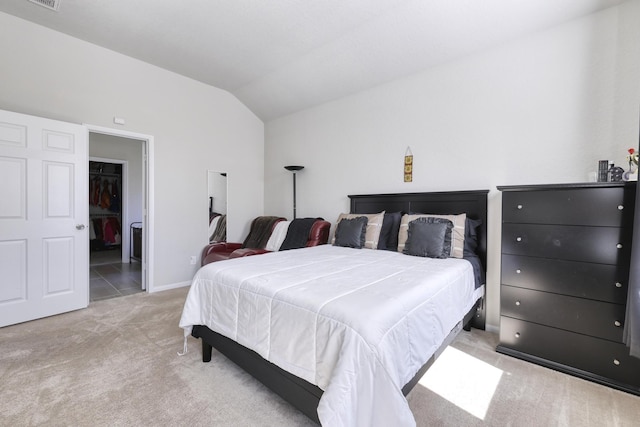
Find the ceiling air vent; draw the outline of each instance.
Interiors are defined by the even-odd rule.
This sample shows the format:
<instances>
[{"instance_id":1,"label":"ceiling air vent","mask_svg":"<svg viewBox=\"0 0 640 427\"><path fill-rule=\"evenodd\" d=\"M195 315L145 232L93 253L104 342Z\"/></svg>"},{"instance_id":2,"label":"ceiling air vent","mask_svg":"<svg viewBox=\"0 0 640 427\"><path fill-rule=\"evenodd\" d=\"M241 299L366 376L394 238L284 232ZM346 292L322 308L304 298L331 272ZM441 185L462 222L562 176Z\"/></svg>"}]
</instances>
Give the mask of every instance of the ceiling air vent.
<instances>
[{"instance_id":1,"label":"ceiling air vent","mask_svg":"<svg viewBox=\"0 0 640 427\"><path fill-rule=\"evenodd\" d=\"M54 11L58 11L60 4L62 0L28 0L31 2L39 5Z\"/></svg>"}]
</instances>

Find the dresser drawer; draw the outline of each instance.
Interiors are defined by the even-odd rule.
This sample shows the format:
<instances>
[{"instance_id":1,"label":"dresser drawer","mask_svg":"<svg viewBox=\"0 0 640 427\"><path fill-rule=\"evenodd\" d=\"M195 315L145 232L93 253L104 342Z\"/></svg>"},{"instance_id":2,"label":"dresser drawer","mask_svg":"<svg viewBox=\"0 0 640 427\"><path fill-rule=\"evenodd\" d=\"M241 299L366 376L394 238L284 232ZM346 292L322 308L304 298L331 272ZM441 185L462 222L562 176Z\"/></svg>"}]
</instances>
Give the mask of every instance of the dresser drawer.
<instances>
[{"instance_id":1,"label":"dresser drawer","mask_svg":"<svg viewBox=\"0 0 640 427\"><path fill-rule=\"evenodd\" d=\"M608 264L627 264L629 258L631 233L620 228L612 227L598 227L516 224L503 224L502 233L502 252L507 254L524 255L547 258Z\"/></svg>"},{"instance_id":2,"label":"dresser drawer","mask_svg":"<svg viewBox=\"0 0 640 427\"><path fill-rule=\"evenodd\" d=\"M502 200L503 222L547 224L586 225L599 226L619 226L623 224L632 224L635 194L632 188L619 187L615 188L556 189L552 191L526 191L504 192Z\"/></svg>"},{"instance_id":3,"label":"dresser drawer","mask_svg":"<svg viewBox=\"0 0 640 427\"><path fill-rule=\"evenodd\" d=\"M506 317L502 317L500 327L500 347L511 349L570 367L591 373L603 378L590 378L607 384L609 379L619 383L632 386L637 394L640 390L640 359L629 356L629 350L624 345L605 340ZM570 373L586 377L579 372L574 372L569 369Z\"/></svg>"},{"instance_id":4,"label":"dresser drawer","mask_svg":"<svg viewBox=\"0 0 640 427\"><path fill-rule=\"evenodd\" d=\"M601 264L513 255L502 254L501 284L544 291L620 304L626 304L628 277L628 265L621 265Z\"/></svg>"},{"instance_id":5,"label":"dresser drawer","mask_svg":"<svg viewBox=\"0 0 640 427\"><path fill-rule=\"evenodd\" d=\"M618 342L622 342L625 314L625 305L615 304L527 289L508 286L501 286L501 315L537 323L566 330L594 336Z\"/></svg>"}]
</instances>

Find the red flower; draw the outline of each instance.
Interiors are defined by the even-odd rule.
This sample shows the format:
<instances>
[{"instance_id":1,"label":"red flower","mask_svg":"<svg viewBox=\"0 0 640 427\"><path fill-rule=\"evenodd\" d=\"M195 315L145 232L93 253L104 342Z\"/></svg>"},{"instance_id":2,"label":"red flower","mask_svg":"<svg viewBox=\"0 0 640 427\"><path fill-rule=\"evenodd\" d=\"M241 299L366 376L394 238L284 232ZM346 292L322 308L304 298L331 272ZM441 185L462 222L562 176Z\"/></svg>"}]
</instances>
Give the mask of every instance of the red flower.
<instances>
[{"instance_id":1,"label":"red flower","mask_svg":"<svg viewBox=\"0 0 640 427\"><path fill-rule=\"evenodd\" d=\"M629 154L632 155L635 153L635 149L633 148L629 148L631 149L628 149Z\"/></svg>"}]
</instances>

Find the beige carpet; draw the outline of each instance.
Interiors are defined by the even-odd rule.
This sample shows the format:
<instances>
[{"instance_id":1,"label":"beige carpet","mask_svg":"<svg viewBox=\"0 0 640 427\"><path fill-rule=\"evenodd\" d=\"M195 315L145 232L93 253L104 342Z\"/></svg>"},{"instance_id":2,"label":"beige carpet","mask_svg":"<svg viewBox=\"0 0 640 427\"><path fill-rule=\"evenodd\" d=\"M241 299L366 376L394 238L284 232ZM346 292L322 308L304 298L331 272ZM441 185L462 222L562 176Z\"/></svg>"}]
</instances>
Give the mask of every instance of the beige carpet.
<instances>
[{"instance_id":1,"label":"beige carpet","mask_svg":"<svg viewBox=\"0 0 640 427\"><path fill-rule=\"evenodd\" d=\"M0 426L7 426L298 426L313 425L308 419L215 351L211 363L201 363L199 341L190 338L187 356L176 356L182 347L182 331L177 326L187 288L152 294L139 294L92 303L88 309L0 329ZM410 394L408 399L419 426L637 426L640 421L640 398L495 353L497 338L494 334L475 330L471 333L463 332Z\"/></svg>"}]
</instances>

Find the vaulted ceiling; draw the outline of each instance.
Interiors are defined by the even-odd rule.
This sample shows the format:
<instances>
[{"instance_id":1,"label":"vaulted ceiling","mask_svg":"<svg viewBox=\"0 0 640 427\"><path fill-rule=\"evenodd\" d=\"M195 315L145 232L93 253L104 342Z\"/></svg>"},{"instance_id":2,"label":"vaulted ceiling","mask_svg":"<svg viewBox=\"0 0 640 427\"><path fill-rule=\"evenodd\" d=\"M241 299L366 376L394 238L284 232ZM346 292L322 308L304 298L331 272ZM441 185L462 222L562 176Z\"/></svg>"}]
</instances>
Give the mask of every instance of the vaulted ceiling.
<instances>
[{"instance_id":1,"label":"vaulted ceiling","mask_svg":"<svg viewBox=\"0 0 640 427\"><path fill-rule=\"evenodd\" d=\"M268 0L60 0L58 11L53 11L27 0L1 0L0 10L16 16L228 91L236 96L259 117L266 121L370 88L509 41L624 2L624 0Z\"/></svg>"}]
</instances>

